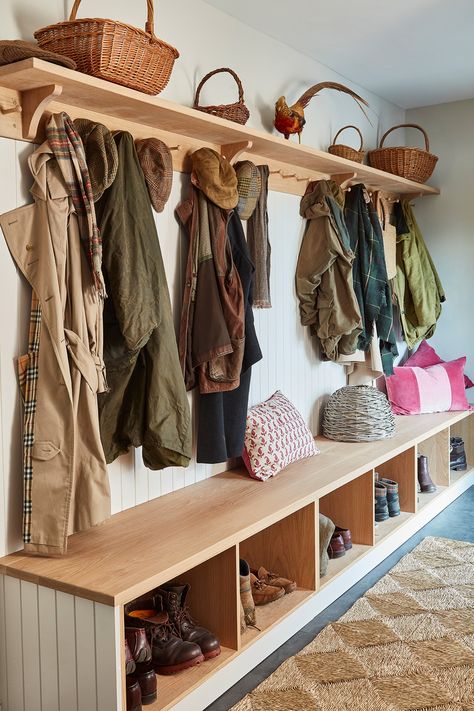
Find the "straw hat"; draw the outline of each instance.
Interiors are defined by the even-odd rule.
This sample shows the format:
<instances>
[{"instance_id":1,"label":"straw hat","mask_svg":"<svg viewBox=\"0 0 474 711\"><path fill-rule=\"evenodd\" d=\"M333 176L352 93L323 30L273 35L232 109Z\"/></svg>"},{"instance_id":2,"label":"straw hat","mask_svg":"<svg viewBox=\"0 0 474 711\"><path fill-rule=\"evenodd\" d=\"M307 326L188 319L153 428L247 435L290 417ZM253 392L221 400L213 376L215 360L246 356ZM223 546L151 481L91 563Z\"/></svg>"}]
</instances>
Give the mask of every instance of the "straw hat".
<instances>
[{"instance_id":1,"label":"straw hat","mask_svg":"<svg viewBox=\"0 0 474 711\"><path fill-rule=\"evenodd\" d=\"M17 62L29 58L33 57L37 58L67 67L75 70L77 66L75 61L65 56L44 49L34 42L30 42L22 40L0 40L0 66Z\"/></svg>"},{"instance_id":2,"label":"straw hat","mask_svg":"<svg viewBox=\"0 0 474 711\"><path fill-rule=\"evenodd\" d=\"M156 138L140 139L135 142L135 146L147 186L152 205L156 212L162 212L171 193L173 176L173 167L171 151L164 142Z\"/></svg>"}]
</instances>

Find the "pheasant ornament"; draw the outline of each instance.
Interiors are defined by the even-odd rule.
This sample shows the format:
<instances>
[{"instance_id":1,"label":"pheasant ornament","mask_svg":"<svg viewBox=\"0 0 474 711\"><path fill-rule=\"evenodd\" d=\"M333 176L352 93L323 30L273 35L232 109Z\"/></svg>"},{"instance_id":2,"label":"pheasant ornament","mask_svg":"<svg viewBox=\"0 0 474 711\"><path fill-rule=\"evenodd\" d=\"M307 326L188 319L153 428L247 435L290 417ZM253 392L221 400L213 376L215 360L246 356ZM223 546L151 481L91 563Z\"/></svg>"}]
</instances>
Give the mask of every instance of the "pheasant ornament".
<instances>
[{"instance_id":1,"label":"pheasant ornament","mask_svg":"<svg viewBox=\"0 0 474 711\"><path fill-rule=\"evenodd\" d=\"M281 96L275 104L275 112L274 127L288 139L291 134L298 134L299 141L301 144L301 133L306 122L305 117L304 110L308 105L310 101L317 93L323 89L332 89L350 95L357 103L365 115L367 116L363 106L369 106L366 100L347 87L337 82L322 82L311 86L293 105L288 106L285 97Z\"/></svg>"}]
</instances>

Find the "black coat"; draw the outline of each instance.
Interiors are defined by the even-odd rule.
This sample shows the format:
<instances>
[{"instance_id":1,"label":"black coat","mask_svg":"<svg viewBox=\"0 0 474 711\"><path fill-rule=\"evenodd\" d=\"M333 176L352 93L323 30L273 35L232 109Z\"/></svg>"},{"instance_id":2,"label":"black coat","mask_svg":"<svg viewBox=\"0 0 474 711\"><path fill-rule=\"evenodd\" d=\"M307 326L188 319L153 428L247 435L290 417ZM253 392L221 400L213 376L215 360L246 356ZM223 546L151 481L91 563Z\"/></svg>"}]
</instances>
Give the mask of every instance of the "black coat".
<instances>
[{"instance_id":1,"label":"black coat","mask_svg":"<svg viewBox=\"0 0 474 711\"><path fill-rule=\"evenodd\" d=\"M221 393L199 394L197 457L197 461L203 463L217 463L242 455L243 449L252 365L261 360L262 356L255 329L252 305L253 301L253 279L255 268L251 260L241 221L235 210L229 220L228 233L234 263L240 277L244 294L245 312L245 347L239 388Z\"/></svg>"}]
</instances>

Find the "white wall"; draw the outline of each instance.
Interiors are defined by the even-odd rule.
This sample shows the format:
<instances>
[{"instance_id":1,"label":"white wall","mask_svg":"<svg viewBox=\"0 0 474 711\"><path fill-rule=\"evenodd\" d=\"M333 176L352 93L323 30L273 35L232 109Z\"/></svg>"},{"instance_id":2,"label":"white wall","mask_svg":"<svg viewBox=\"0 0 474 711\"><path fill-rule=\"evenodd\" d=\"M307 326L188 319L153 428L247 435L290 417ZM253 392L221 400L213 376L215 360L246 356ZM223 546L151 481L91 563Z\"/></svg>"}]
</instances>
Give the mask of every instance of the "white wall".
<instances>
[{"instance_id":1,"label":"white wall","mask_svg":"<svg viewBox=\"0 0 474 711\"><path fill-rule=\"evenodd\" d=\"M170 84L162 96L187 105L192 104L194 88L204 73L219 66L232 66L242 78L251 115L249 125L271 130L274 100L283 92L292 101L312 83L323 80L345 80L324 66L223 14L200 0L180 0L157 3L157 34L177 47L181 53ZM345 383L342 367L319 361L315 347L298 321L297 301L294 292L294 273L303 225L298 212L299 198L271 192L269 199L270 231L272 246L272 278L273 310L254 312L264 360L255 368L251 391L251 404L267 397L279 386L293 401L316 432L322 397ZM21 548L21 485L20 410L13 359L24 350L27 330L28 291L17 274L2 238L0 244L0 426L2 441L0 468L0 554ZM368 148L375 146L377 135L404 118L404 111L356 87L370 102L372 127L350 98L327 92L317 99L308 111L304 139L309 145L325 149L338 128L347 123L357 123L363 130ZM142 466L140 452L120 458L110 468L113 512L118 511L200 480L223 468L192 464L189 468L149 472ZM63 2L52 0L34 3L30 0L2 0L0 15L3 37L31 38L35 28L64 19ZM23 160L33 147L28 144L0 138L0 213L26 202L30 180ZM156 218L176 317L179 312L181 285L179 272L181 239L173 212L183 192L182 180L175 174L174 188L165 212ZM85 17L95 12L141 26L144 20L145 1L101 0L99 12L91 0L84 0L78 15ZM234 101L232 79L217 78L202 98L204 102Z\"/></svg>"},{"instance_id":2,"label":"white wall","mask_svg":"<svg viewBox=\"0 0 474 711\"><path fill-rule=\"evenodd\" d=\"M417 201L416 216L440 275L447 297L435 334L430 342L445 359L453 359L467 354L467 373L474 378L474 331L472 327L472 313L474 301L474 281L472 277L474 261L474 231L473 208L474 186L474 99L417 109L408 112L408 120L424 127L429 136L432 152L440 157L432 181L441 187L441 196L434 198L425 198Z\"/></svg>"}]
</instances>

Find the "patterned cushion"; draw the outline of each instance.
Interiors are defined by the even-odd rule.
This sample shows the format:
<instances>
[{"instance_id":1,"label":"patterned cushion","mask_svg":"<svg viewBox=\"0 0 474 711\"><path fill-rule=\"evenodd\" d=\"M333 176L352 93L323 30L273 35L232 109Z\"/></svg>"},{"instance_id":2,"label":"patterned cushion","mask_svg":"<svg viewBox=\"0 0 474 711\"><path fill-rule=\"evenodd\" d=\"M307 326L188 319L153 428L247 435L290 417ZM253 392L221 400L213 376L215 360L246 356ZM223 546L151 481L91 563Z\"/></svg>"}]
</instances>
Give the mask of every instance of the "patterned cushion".
<instances>
[{"instance_id":1,"label":"patterned cushion","mask_svg":"<svg viewBox=\"0 0 474 711\"><path fill-rule=\"evenodd\" d=\"M287 398L278 390L269 399L250 409L247 418L243 459L250 476L261 481L265 481L276 474L289 464L296 461L319 453L312 434L301 415Z\"/></svg>"},{"instance_id":2,"label":"patterned cushion","mask_svg":"<svg viewBox=\"0 0 474 711\"><path fill-rule=\"evenodd\" d=\"M387 392L394 414L415 414L465 410L470 409L466 398L464 384L464 366L467 358L463 357L456 360L425 368L415 367L395 367L393 375L386 378Z\"/></svg>"}]
</instances>

